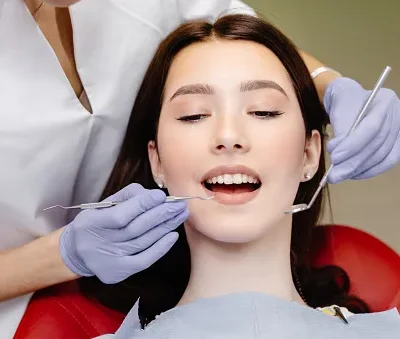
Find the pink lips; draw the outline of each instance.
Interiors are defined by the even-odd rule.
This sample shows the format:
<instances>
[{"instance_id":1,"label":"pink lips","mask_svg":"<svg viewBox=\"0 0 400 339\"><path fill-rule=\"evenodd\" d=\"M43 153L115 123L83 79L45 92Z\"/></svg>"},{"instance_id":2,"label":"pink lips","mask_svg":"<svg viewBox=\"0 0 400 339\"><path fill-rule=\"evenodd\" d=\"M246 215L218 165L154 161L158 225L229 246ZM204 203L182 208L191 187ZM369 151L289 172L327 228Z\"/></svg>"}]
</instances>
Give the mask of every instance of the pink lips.
<instances>
[{"instance_id":1,"label":"pink lips","mask_svg":"<svg viewBox=\"0 0 400 339\"><path fill-rule=\"evenodd\" d=\"M208 196L215 195L213 201L223 204L230 205L238 205L247 203L254 199L259 193L259 189L250 192L234 193L230 193L214 192L208 189L203 185L203 189L204 188ZM238 173L243 174L256 178L260 180L258 173L251 169L245 166L239 165L241 166L223 166L214 168L208 172L203 176L202 183L208 179L214 177L225 174L234 174Z\"/></svg>"}]
</instances>

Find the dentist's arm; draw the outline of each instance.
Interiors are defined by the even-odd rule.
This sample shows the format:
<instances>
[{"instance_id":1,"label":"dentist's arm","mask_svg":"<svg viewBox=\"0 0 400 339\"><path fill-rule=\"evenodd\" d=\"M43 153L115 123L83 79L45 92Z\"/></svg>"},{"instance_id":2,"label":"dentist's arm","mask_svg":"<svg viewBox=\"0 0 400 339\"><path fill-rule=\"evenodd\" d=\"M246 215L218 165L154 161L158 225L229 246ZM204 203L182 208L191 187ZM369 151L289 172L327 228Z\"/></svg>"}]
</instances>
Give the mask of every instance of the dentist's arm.
<instances>
[{"instance_id":1,"label":"dentist's arm","mask_svg":"<svg viewBox=\"0 0 400 339\"><path fill-rule=\"evenodd\" d=\"M61 257L59 247L59 239L63 228L49 235L33 241L23 246L2 252L0 252L0 267L1 271L0 280L0 301L38 290L45 287L59 283L73 280L79 277L67 268Z\"/></svg>"},{"instance_id":2,"label":"dentist's arm","mask_svg":"<svg viewBox=\"0 0 400 339\"><path fill-rule=\"evenodd\" d=\"M67 226L47 236L43 237L23 246L0 253L0 300L7 299L59 283L75 279L81 276L96 276L104 283L117 283L136 273L146 269L166 254L178 238L178 233L173 231L189 217L186 202L165 203L166 194L160 190L148 190L137 184L131 184L107 199L113 201L123 201L120 205L98 210L86 210L82 212Z\"/></svg>"},{"instance_id":3,"label":"dentist's arm","mask_svg":"<svg viewBox=\"0 0 400 339\"><path fill-rule=\"evenodd\" d=\"M328 71L320 74L314 79L314 83L318 93L321 102L323 102L325 93L330 83L337 78L341 77L340 75L334 72ZM299 50L299 52L310 73L317 69L326 65L324 64L313 56L304 51Z\"/></svg>"}]
</instances>

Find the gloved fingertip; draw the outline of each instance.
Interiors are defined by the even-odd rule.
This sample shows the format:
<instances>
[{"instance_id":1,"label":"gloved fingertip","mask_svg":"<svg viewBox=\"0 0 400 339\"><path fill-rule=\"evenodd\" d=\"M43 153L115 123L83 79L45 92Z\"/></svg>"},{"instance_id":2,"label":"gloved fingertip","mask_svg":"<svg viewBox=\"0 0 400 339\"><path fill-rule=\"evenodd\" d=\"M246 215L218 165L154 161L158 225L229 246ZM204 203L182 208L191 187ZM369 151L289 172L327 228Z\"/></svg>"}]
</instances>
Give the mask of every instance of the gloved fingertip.
<instances>
[{"instance_id":1,"label":"gloved fingertip","mask_svg":"<svg viewBox=\"0 0 400 339\"><path fill-rule=\"evenodd\" d=\"M171 211L177 212L181 212L188 209L188 205L187 201L183 200L179 200L181 201L177 201L168 203L168 207L169 207Z\"/></svg>"},{"instance_id":2,"label":"gloved fingertip","mask_svg":"<svg viewBox=\"0 0 400 339\"><path fill-rule=\"evenodd\" d=\"M328 151L331 163L332 164L336 166L341 163L345 162L350 156L351 158L351 150L353 149L345 139L343 142L343 138L339 139L335 139L329 142L327 146L327 151Z\"/></svg>"},{"instance_id":3,"label":"gloved fingertip","mask_svg":"<svg viewBox=\"0 0 400 339\"><path fill-rule=\"evenodd\" d=\"M165 192L160 189L152 189L147 191L153 201L161 203L165 201L166 197L166 196Z\"/></svg>"},{"instance_id":4,"label":"gloved fingertip","mask_svg":"<svg viewBox=\"0 0 400 339\"><path fill-rule=\"evenodd\" d=\"M339 167L334 167L328 177L328 183L332 184L336 184L344 181L351 177L352 169L348 168L344 165L343 165Z\"/></svg>"},{"instance_id":5,"label":"gloved fingertip","mask_svg":"<svg viewBox=\"0 0 400 339\"><path fill-rule=\"evenodd\" d=\"M172 218L164 223L164 226L171 230L175 230L186 221L189 216L189 212L186 208L184 211L177 215Z\"/></svg>"},{"instance_id":6,"label":"gloved fingertip","mask_svg":"<svg viewBox=\"0 0 400 339\"><path fill-rule=\"evenodd\" d=\"M330 173L327 179L327 183L330 184L335 184L340 182L340 181L337 177L333 176Z\"/></svg>"},{"instance_id":7,"label":"gloved fingertip","mask_svg":"<svg viewBox=\"0 0 400 339\"><path fill-rule=\"evenodd\" d=\"M341 182L342 180L342 176L337 174L337 172L333 170L332 170L328 176L327 181L330 184L336 184Z\"/></svg>"},{"instance_id":8,"label":"gloved fingertip","mask_svg":"<svg viewBox=\"0 0 400 339\"><path fill-rule=\"evenodd\" d=\"M143 186L139 184L135 183L131 183L118 192L117 194L121 194L124 199L128 199L137 195L138 194L139 194L145 190Z\"/></svg>"},{"instance_id":9,"label":"gloved fingertip","mask_svg":"<svg viewBox=\"0 0 400 339\"><path fill-rule=\"evenodd\" d=\"M335 147L332 145L328 143L326 147L326 151L330 154L331 157L333 150L334 152Z\"/></svg>"},{"instance_id":10,"label":"gloved fingertip","mask_svg":"<svg viewBox=\"0 0 400 339\"><path fill-rule=\"evenodd\" d=\"M335 152L331 154L330 155L330 163L335 166L336 166L342 162L343 161L341 155Z\"/></svg>"},{"instance_id":11,"label":"gloved fingertip","mask_svg":"<svg viewBox=\"0 0 400 339\"><path fill-rule=\"evenodd\" d=\"M341 144L344 138L343 136L337 136L339 137L334 137L334 138L328 141L327 146L327 151L330 153L334 151L338 146L340 144Z\"/></svg>"},{"instance_id":12,"label":"gloved fingertip","mask_svg":"<svg viewBox=\"0 0 400 339\"><path fill-rule=\"evenodd\" d=\"M341 150L336 149L329 155L330 163L335 166L337 166L340 164L344 162L348 159L348 156L345 151L341 151Z\"/></svg>"},{"instance_id":13,"label":"gloved fingertip","mask_svg":"<svg viewBox=\"0 0 400 339\"><path fill-rule=\"evenodd\" d=\"M183 212L182 212L180 216L186 220L189 216L189 212L188 208L185 208Z\"/></svg>"},{"instance_id":14,"label":"gloved fingertip","mask_svg":"<svg viewBox=\"0 0 400 339\"><path fill-rule=\"evenodd\" d=\"M367 179L363 176L365 175L356 175L351 178L353 180L358 180Z\"/></svg>"},{"instance_id":15,"label":"gloved fingertip","mask_svg":"<svg viewBox=\"0 0 400 339\"><path fill-rule=\"evenodd\" d=\"M120 201L124 201L129 199L139 194L143 191L145 190L142 185L135 183L131 183L112 195L103 200L104 201L116 201L116 200Z\"/></svg>"},{"instance_id":16,"label":"gloved fingertip","mask_svg":"<svg viewBox=\"0 0 400 339\"><path fill-rule=\"evenodd\" d=\"M356 175L351 178L353 180L362 180L369 179L376 176L377 174L373 172L371 173L370 171L366 171L361 173L357 175Z\"/></svg>"},{"instance_id":17,"label":"gloved fingertip","mask_svg":"<svg viewBox=\"0 0 400 339\"><path fill-rule=\"evenodd\" d=\"M167 234L162 238L166 245L169 246L167 245L173 246L171 245L175 244L179 237L179 233L175 231L173 231Z\"/></svg>"}]
</instances>

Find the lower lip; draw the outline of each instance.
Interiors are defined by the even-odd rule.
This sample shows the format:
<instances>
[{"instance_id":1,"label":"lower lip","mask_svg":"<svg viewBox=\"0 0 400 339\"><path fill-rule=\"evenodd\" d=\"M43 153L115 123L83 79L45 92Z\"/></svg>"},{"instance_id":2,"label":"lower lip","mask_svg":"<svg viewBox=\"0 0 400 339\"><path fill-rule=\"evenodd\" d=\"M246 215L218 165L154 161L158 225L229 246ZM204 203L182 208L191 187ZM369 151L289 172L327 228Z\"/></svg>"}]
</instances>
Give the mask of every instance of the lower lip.
<instances>
[{"instance_id":1,"label":"lower lip","mask_svg":"<svg viewBox=\"0 0 400 339\"><path fill-rule=\"evenodd\" d=\"M205 190L206 191L208 196L210 196L214 195L214 198L212 200L222 204L231 205L236 205L245 204L249 202L255 198L258 195L260 188L250 192L231 194L226 193L214 192L208 189L203 185L202 185Z\"/></svg>"}]
</instances>

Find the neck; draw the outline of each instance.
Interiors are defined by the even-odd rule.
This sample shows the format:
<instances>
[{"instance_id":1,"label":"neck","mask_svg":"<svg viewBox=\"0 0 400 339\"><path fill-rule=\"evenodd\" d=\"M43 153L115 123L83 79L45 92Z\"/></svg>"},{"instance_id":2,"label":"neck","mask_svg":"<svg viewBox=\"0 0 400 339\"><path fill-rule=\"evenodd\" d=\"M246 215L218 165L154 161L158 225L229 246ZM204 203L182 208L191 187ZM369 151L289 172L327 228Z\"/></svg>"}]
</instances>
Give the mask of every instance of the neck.
<instances>
[{"instance_id":1,"label":"neck","mask_svg":"<svg viewBox=\"0 0 400 339\"><path fill-rule=\"evenodd\" d=\"M248 292L258 292L276 296L289 301L303 302L296 290L293 282L290 265L290 240L291 229L290 224L279 227L274 227L274 231L262 238L245 244L230 244L213 241L197 231L192 227L186 226L186 231L191 253L191 272L189 282L184 294L178 305L194 302L199 299L216 297L233 293Z\"/></svg>"}]
</instances>

